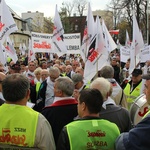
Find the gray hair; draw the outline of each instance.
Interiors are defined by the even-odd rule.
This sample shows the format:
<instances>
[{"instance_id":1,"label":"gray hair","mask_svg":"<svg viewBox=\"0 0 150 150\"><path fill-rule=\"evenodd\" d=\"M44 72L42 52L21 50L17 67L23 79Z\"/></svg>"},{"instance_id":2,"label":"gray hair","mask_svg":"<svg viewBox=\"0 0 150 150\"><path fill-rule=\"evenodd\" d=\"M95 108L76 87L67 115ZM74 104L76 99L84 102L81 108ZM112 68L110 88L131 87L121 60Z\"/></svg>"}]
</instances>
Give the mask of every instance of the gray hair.
<instances>
[{"instance_id":1,"label":"gray hair","mask_svg":"<svg viewBox=\"0 0 150 150\"><path fill-rule=\"evenodd\" d=\"M74 84L72 80L68 77L60 77L56 79L55 82L57 85L57 89L62 91L65 96L72 96L74 89Z\"/></svg>"},{"instance_id":2,"label":"gray hair","mask_svg":"<svg viewBox=\"0 0 150 150\"><path fill-rule=\"evenodd\" d=\"M110 93L111 87L111 83L106 79L102 77L98 77L100 78L96 78L90 85L90 88L94 88L99 90L100 91L102 95L104 100L107 100L107 98Z\"/></svg>"},{"instance_id":3,"label":"gray hair","mask_svg":"<svg viewBox=\"0 0 150 150\"><path fill-rule=\"evenodd\" d=\"M57 74L60 74L60 70L56 67L52 67L49 69L49 73L50 75L55 74L53 75Z\"/></svg>"},{"instance_id":4,"label":"gray hair","mask_svg":"<svg viewBox=\"0 0 150 150\"><path fill-rule=\"evenodd\" d=\"M7 77L3 80L2 85L2 92L4 97L6 101L15 102L21 101L26 95L28 90L30 87L30 83L27 77L21 74L16 73L11 75L5 76Z\"/></svg>"},{"instance_id":5,"label":"gray hair","mask_svg":"<svg viewBox=\"0 0 150 150\"><path fill-rule=\"evenodd\" d=\"M101 77L108 78L113 78L114 76L114 68L113 67L109 65L110 66L104 66L100 71Z\"/></svg>"}]
</instances>

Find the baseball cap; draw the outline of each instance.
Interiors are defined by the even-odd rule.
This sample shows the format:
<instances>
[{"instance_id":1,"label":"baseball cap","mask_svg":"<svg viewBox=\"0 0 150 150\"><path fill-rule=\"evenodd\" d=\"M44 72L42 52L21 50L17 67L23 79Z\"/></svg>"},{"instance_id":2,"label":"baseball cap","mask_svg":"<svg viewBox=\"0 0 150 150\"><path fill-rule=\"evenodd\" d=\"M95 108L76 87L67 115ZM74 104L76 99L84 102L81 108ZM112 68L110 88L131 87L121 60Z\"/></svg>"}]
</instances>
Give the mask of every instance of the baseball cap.
<instances>
[{"instance_id":1,"label":"baseball cap","mask_svg":"<svg viewBox=\"0 0 150 150\"><path fill-rule=\"evenodd\" d=\"M21 68L19 64L13 64L13 65L9 67L13 70L21 70Z\"/></svg>"},{"instance_id":2,"label":"baseball cap","mask_svg":"<svg viewBox=\"0 0 150 150\"><path fill-rule=\"evenodd\" d=\"M83 81L83 76L79 73L75 73L74 75L73 73L72 79L74 83L75 86L78 82L79 82Z\"/></svg>"},{"instance_id":3,"label":"baseball cap","mask_svg":"<svg viewBox=\"0 0 150 150\"><path fill-rule=\"evenodd\" d=\"M150 80L150 73L142 75L142 79Z\"/></svg>"},{"instance_id":4,"label":"baseball cap","mask_svg":"<svg viewBox=\"0 0 150 150\"><path fill-rule=\"evenodd\" d=\"M140 69L134 69L132 73L132 77L133 76L137 77L138 75L142 75L142 70Z\"/></svg>"}]
</instances>

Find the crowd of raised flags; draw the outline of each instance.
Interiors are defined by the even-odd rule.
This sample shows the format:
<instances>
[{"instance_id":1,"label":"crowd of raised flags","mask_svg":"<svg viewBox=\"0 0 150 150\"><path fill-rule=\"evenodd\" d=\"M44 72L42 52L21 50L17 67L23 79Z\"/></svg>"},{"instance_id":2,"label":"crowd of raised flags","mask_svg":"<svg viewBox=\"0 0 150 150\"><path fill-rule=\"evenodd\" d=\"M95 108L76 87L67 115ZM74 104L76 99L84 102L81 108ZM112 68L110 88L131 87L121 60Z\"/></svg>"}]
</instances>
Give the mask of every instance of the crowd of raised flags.
<instances>
[{"instance_id":1,"label":"crowd of raised flags","mask_svg":"<svg viewBox=\"0 0 150 150\"><path fill-rule=\"evenodd\" d=\"M109 54L118 47L112 38L104 22L103 18L99 19L99 16L97 16L95 22L92 13L91 7L89 2L88 8L87 19L86 17L87 24L84 31L84 35L82 40L80 50L80 54L85 62L84 79L91 80L101 68L105 65L110 64L109 59ZM9 10L9 9L4 0L1 0L0 3L0 56L0 60L5 66L6 62L6 58L7 56L11 57L14 62L16 62L18 58L14 46L13 42L10 40L9 35L14 32L18 30L15 22ZM137 23L136 18L133 12L133 33L132 42L130 41L129 36L126 30L126 37L125 46L120 46L120 57L122 62L126 62L129 57L131 59L129 72L131 73L138 63L139 63L142 56L141 54L147 50L150 48L145 49L143 40L142 35ZM54 51L58 56L62 56L63 54L67 54L67 49L63 39L64 31L59 14L57 8L57 4L56 6L54 20L54 25L53 32L52 41L54 45ZM35 59L35 53L32 48L32 42L29 38L28 57L28 61L31 61ZM19 49L22 55L24 55L27 48L24 43L20 43ZM6 44L4 47L4 42Z\"/></svg>"}]
</instances>

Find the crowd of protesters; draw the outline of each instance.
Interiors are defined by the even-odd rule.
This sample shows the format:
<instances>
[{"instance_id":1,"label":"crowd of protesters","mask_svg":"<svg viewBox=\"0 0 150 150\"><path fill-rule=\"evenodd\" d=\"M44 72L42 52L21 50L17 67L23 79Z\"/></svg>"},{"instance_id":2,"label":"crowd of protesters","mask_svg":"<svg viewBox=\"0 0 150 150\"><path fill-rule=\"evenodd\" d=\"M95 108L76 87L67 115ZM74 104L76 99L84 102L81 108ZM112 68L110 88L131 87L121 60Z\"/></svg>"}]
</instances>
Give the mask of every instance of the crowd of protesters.
<instances>
[{"instance_id":1,"label":"crowd of protesters","mask_svg":"<svg viewBox=\"0 0 150 150\"><path fill-rule=\"evenodd\" d=\"M145 68L148 70L144 73L148 75L143 77L143 78L147 80L145 93L147 97L145 98L149 99L148 90L150 93L149 82L150 79L148 69L150 63L147 61L144 66L137 66L130 75L129 72L130 59L125 63L120 62L120 57L119 52L115 51L110 54L110 64L101 68L96 76L90 81L84 79L84 70L85 64L80 55L64 55L58 58L57 54L53 54L53 58L50 58L49 54L45 53L36 53L36 59L28 62L28 57L21 56L16 63L10 59L7 63L8 69L0 63L0 114L0 118L7 121L0 125L0 137L5 134L3 130L9 128L9 136L25 136L25 143L21 143L13 142L13 140L3 140L0 138L0 145L8 145L37 148L44 150L51 150L56 149L60 150L91 149L109 149L113 150L130 149L139 149L143 146L145 150L150 148L148 140L144 142L139 132L139 144L137 137L135 142L139 145L131 144L129 134L135 133L134 128L138 133L138 125L136 129L130 117L129 111L136 98L141 95L142 81L142 77ZM27 102L31 102L34 106L31 108L26 108ZM17 133L13 131L16 126L21 131ZM8 108L7 120L4 116ZM128 143L123 142L124 135ZM15 123L15 117L20 119ZM128 135L122 134L128 131ZM134 143L134 138L131 138L132 142ZM144 130L145 136L148 134ZM142 127L144 128L144 123L142 123ZM25 113L19 112L20 111L25 111ZM146 124L145 126L149 129ZM19 106L24 106L23 108Z\"/></svg>"}]
</instances>

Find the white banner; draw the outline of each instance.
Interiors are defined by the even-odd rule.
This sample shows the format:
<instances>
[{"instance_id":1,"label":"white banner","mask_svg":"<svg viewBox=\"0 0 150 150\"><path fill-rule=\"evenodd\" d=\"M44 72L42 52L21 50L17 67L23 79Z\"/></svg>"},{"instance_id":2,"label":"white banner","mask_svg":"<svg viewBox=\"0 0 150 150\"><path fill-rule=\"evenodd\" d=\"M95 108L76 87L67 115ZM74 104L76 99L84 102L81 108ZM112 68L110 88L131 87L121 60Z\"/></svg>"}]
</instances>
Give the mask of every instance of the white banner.
<instances>
[{"instance_id":1,"label":"white banner","mask_svg":"<svg viewBox=\"0 0 150 150\"><path fill-rule=\"evenodd\" d=\"M72 54L80 54L80 52L81 38L80 33L76 33L72 34L64 34L64 41L67 48L67 53Z\"/></svg>"},{"instance_id":2,"label":"white banner","mask_svg":"<svg viewBox=\"0 0 150 150\"><path fill-rule=\"evenodd\" d=\"M124 46L121 46L120 49L120 60L121 62L125 62L125 64L130 57L130 49Z\"/></svg>"},{"instance_id":3,"label":"white banner","mask_svg":"<svg viewBox=\"0 0 150 150\"><path fill-rule=\"evenodd\" d=\"M32 47L32 51L33 49L34 53L39 52L46 52L50 53L52 50L52 44L53 46L52 42L51 37L52 39L52 34L48 34L40 33L32 32L31 35Z\"/></svg>"},{"instance_id":4,"label":"white banner","mask_svg":"<svg viewBox=\"0 0 150 150\"><path fill-rule=\"evenodd\" d=\"M32 44L32 48L34 52L34 53L39 52L45 52L52 53L56 53L55 48L54 50L54 45L52 41L52 38L53 34L49 34L41 33L32 32L31 36ZM72 54L79 54L80 52L80 46L81 42L80 38L80 33L75 33L73 34L64 34L64 41L66 45L67 49L67 53Z\"/></svg>"},{"instance_id":5,"label":"white banner","mask_svg":"<svg viewBox=\"0 0 150 150\"><path fill-rule=\"evenodd\" d=\"M150 46L147 46L141 50L141 62L140 60L141 64L143 62L147 62L145 61L150 60Z\"/></svg>"}]
</instances>

